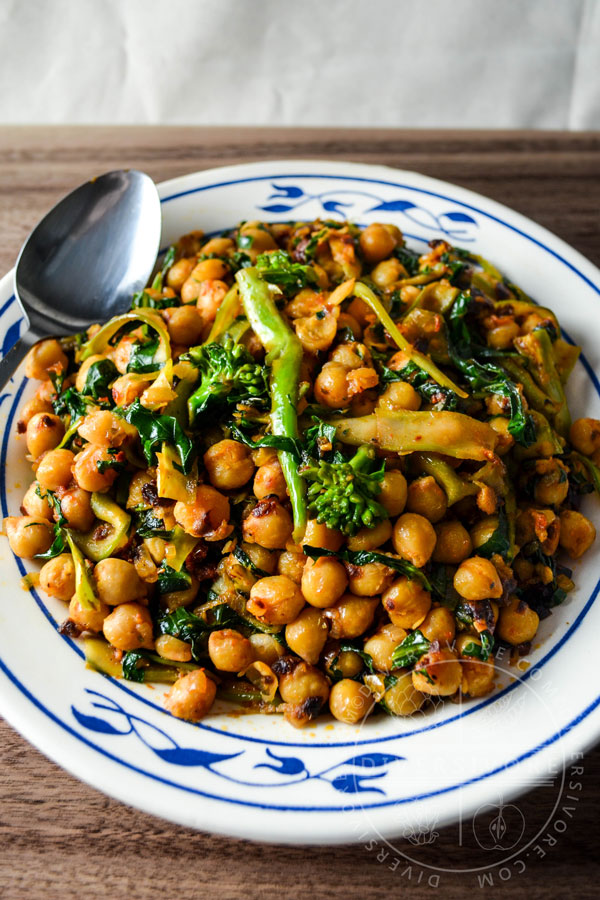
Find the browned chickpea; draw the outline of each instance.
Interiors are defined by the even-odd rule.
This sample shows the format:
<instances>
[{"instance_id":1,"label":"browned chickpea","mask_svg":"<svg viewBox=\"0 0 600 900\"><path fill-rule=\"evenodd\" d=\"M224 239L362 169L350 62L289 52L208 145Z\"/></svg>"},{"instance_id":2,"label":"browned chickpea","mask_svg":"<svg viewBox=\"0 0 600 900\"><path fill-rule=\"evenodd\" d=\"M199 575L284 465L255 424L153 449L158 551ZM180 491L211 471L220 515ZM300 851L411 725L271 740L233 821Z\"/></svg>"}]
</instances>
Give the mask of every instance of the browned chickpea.
<instances>
[{"instance_id":1,"label":"browned chickpea","mask_svg":"<svg viewBox=\"0 0 600 900\"><path fill-rule=\"evenodd\" d=\"M362 672L364 668L364 663L359 653L352 650L340 650L338 641L331 641L327 643L323 656L323 662L325 670L332 678L337 678L341 675L345 678L353 678Z\"/></svg>"},{"instance_id":2,"label":"browned chickpea","mask_svg":"<svg viewBox=\"0 0 600 900\"><path fill-rule=\"evenodd\" d=\"M286 626L285 633L285 638L290 650L312 665L316 665L318 661L328 636L328 623L323 613L317 608L307 607L302 610L297 618Z\"/></svg>"},{"instance_id":3,"label":"browned chickpea","mask_svg":"<svg viewBox=\"0 0 600 900\"><path fill-rule=\"evenodd\" d=\"M418 411L421 405L421 397L413 387L406 382L398 381L389 384L378 398L378 405L384 409L393 412L408 410Z\"/></svg>"},{"instance_id":4,"label":"browned chickpea","mask_svg":"<svg viewBox=\"0 0 600 900\"><path fill-rule=\"evenodd\" d=\"M269 574L274 574L276 570L279 554L257 544L248 544L242 541L242 548L249 557L256 567Z\"/></svg>"},{"instance_id":5,"label":"browned chickpea","mask_svg":"<svg viewBox=\"0 0 600 900\"><path fill-rule=\"evenodd\" d=\"M471 541L474 549L477 549L485 544L492 536L499 526L499 515L490 515L481 519L471 528L470 535Z\"/></svg>"},{"instance_id":6,"label":"browned chickpea","mask_svg":"<svg viewBox=\"0 0 600 900\"><path fill-rule=\"evenodd\" d=\"M347 379L347 368L337 363L325 363L314 384L314 394L318 403L333 409L340 409L348 406L350 402L350 388Z\"/></svg>"},{"instance_id":7,"label":"browned chickpea","mask_svg":"<svg viewBox=\"0 0 600 900\"><path fill-rule=\"evenodd\" d=\"M190 276L195 264L195 259L184 257L173 264L167 273L167 285L176 291L180 291L184 283Z\"/></svg>"},{"instance_id":8,"label":"browned chickpea","mask_svg":"<svg viewBox=\"0 0 600 900\"><path fill-rule=\"evenodd\" d=\"M402 557L407 559L419 568L423 567L431 557L435 547L436 539L436 533L430 521L424 517L415 513L405 513L398 518L394 526L392 540L395 551Z\"/></svg>"},{"instance_id":9,"label":"browned chickpea","mask_svg":"<svg viewBox=\"0 0 600 900\"><path fill-rule=\"evenodd\" d=\"M456 650L461 662L463 677L461 687L462 693L472 697L482 696L490 692L493 688L493 681L495 674L494 659L492 655L485 663L474 657L471 651L474 644L481 648L481 641L476 636L469 634L461 634L456 641Z\"/></svg>"},{"instance_id":10,"label":"browned chickpea","mask_svg":"<svg viewBox=\"0 0 600 900\"><path fill-rule=\"evenodd\" d=\"M20 412L17 428L18 434L24 433L29 422L33 416L39 413L53 413L53 408L50 401L36 395L24 405Z\"/></svg>"},{"instance_id":11,"label":"browned chickpea","mask_svg":"<svg viewBox=\"0 0 600 900\"><path fill-rule=\"evenodd\" d=\"M94 410L88 413L82 423L78 428L79 435L92 444L102 447L120 447L128 436L123 421L108 410Z\"/></svg>"},{"instance_id":12,"label":"browned chickpea","mask_svg":"<svg viewBox=\"0 0 600 900\"><path fill-rule=\"evenodd\" d=\"M147 586L140 578L133 564L124 560L116 558L107 558L98 562L94 570L94 576L96 583L98 595L103 602L110 606L131 602L145 597L147 592Z\"/></svg>"},{"instance_id":13,"label":"browned chickpea","mask_svg":"<svg viewBox=\"0 0 600 900\"><path fill-rule=\"evenodd\" d=\"M90 530L95 520L95 516L91 508L91 493L85 491L78 487L74 487L62 493L60 497L61 510L67 521L68 526L76 530L84 532Z\"/></svg>"},{"instance_id":14,"label":"browned chickpea","mask_svg":"<svg viewBox=\"0 0 600 900\"><path fill-rule=\"evenodd\" d=\"M474 556L463 561L455 573L453 582L456 590L464 599L471 601L477 601L485 599L496 599L502 596L503 589L501 580L495 567L491 561L482 557Z\"/></svg>"},{"instance_id":15,"label":"browned chickpea","mask_svg":"<svg viewBox=\"0 0 600 900\"><path fill-rule=\"evenodd\" d=\"M138 335L132 334L127 334L121 338L111 352L111 357L118 372L122 375L126 374L134 347L140 335L138 331Z\"/></svg>"},{"instance_id":16,"label":"browned chickpea","mask_svg":"<svg viewBox=\"0 0 600 900\"><path fill-rule=\"evenodd\" d=\"M267 498L258 502L247 517L243 520L242 528L244 539L250 543L257 543L269 549L284 549L292 534L293 526L291 517L287 510L274 498Z\"/></svg>"},{"instance_id":17,"label":"browned chickpea","mask_svg":"<svg viewBox=\"0 0 600 900\"><path fill-rule=\"evenodd\" d=\"M405 629L392 623L384 625L367 640L364 646L364 651L370 655L377 670L386 673L390 673L394 667L392 656L395 649L406 637L407 633Z\"/></svg>"},{"instance_id":18,"label":"browned chickpea","mask_svg":"<svg viewBox=\"0 0 600 900\"><path fill-rule=\"evenodd\" d=\"M221 540L232 532L232 527L229 523L230 513L230 507L229 500L212 486L201 484L196 487L195 497L192 502L177 501L173 510L175 518L187 534L198 537L203 537L209 541Z\"/></svg>"},{"instance_id":19,"label":"browned chickpea","mask_svg":"<svg viewBox=\"0 0 600 900\"><path fill-rule=\"evenodd\" d=\"M133 374L125 374L115 380L112 386L111 391L114 402L120 406L129 406L134 400L142 395L146 389L150 386L150 382L146 380L141 380Z\"/></svg>"},{"instance_id":20,"label":"browned chickpea","mask_svg":"<svg viewBox=\"0 0 600 900\"><path fill-rule=\"evenodd\" d=\"M4 523L9 544L13 553L20 558L31 559L35 556L48 550L52 542L52 535L50 522L46 519L36 518L30 516L6 517Z\"/></svg>"},{"instance_id":21,"label":"browned chickpea","mask_svg":"<svg viewBox=\"0 0 600 900\"><path fill-rule=\"evenodd\" d=\"M516 646L530 641L535 637L539 624L539 617L535 611L531 609L525 601L521 600L516 595L511 598L510 606L500 608L496 632L500 638L510 644Z\"/></svg>"},{"instance_id":22,"label":"browned chickpea","mask_svg":"<svg viewBox=\"0 0 600 900\"><path fill-rule=\"evenodd\" d=\"M362 252L365 259L368 263L377 263L389 257L396 245L394 237L383 224L374 223L366 227L361 233L359 241Z\"/></svg>"},{"instance_id":23,"label":"browned chickpea","mask_svg":"<svg viewBox=\"0 0 600 900\"><path fill-rule=\"evenodd\" d=\"M292 551L285 551L280 554L277 564L277 573L287 577L295 583L300 585L302 580L302 576L307 559L304 553L300 553Z\"/></svg>"},{"instance_id":24,"label":"browned chickpea","mask_svg":"<svg viewBox=\"0 0 600 900\"><path fill-rule=\"evenodd\" d=\"M253 647L249 640L240 633L232 629L221 629L210 634L208 642L208 650L211 661L218 670L229 672L243 672L255 659Z\"/></svg>"},{"instance_id":25,"label":"browned chickpea","mask_svg":"<svg viewBox=\"0 0 600 900\"><path fill-rule=\"evenodd\" d=\"M388 614L392 623L406 629L415 629L422 623L431 607L431 595L416 581L401 575L382 596L382 603Z\"/></svg>"},{"instance_id":26,"label":"browned chickpea","mask_svg":"<svg viewBox=\"0 0 600 900\"><path fill-rule=\"evenodd\" d=\"M422 707L426 699L423 693L414 688L411 672L405 672L395 677L398 678L394 684L385 691L383 702L389 711L396 716L408 716L412 715Z\"/></svg>"},{"instance_id":27,"label":"browned chickpea","mask_svg":"<svg viewBox=\"0 0 600 900\"><path fill-rule=\"evenodd\" d=\"M437 537L435 548L432 557L435 562L447 564L459 564L471 554L473 547L469 533L459 521L447 521L438 524L435 529Z\"/></svg>"},{"instance_id":28,"label":"browned chickpea","mask_svg":"<svg viewBox=\"0 0 600 900\"><path fill-rule=\"evenodd\" d=\"M319 314L296 318L293 323L298 338L305 352L314 354L327 350L333 342L337 331L337 316L322 309Z\"/></svg>"},{"instance_id":29,"label":"browned chickpea","mask_svg":"<svg viewBox=\"0 0 600 900\"><path fill-rule=\"evenodd\" d=\"M199 262L194 268L191 274L191 278L197 282L201 282L209 280L223 280L230 274L231 270L229 266L222 260L217 258L211 258Z\"/></svg>"},{"instance_id":30,"label":"browned chickpea","mask_svg":"<svg viewBox=\"0 0 600 900\"><path fill-rule=\"evenodd\" d=\"M164 707L175 717L194 722L201 720L211 710L216 694L216 684L208 676L205 670L199 668L178 679L164 696Z\"/></svg>"},{"instance_id":31,"label":"browned chickpea","mask_svg":"<svg viewBox=\"0 0 600 900\"><path fill-rule=\"evenodd\" d=\"M355 724L365 719L373 709L375 701L371 692L365 684L349 679L343 679L332 686L329 698L329 707L333 716L340 721L350 724Z\"/></svg>"},{"instance_id":32,"label":"browned chickpea","mask_svg":"<svg viewBox=\"0 0 600 900\"><path fill-rule=\"evenodd\" d=\"M317 668L294 657L286 656L277 661L273 668L279 679L279 689L282 699L287 706L284 713L286 720L296 727L302 727L317 716L329 695L329 684L325 675Z\"/></svg>"},{"instance_id":33,"label":"browned chickpea","mask_svg":"<svg viewBox=\"0 0 600 900\"><path fill-rule=\"evenodd\" d=\"M64 427L60 418L54 414L46 413L38 413L31 418L27 426L26 435L27 450L32 458L37 459L44 453L55 448L60 442L64 435Z\"/></svg>"},{"instance_id":34,"label":"browned chickpea","mask_svg":"<svg viewBox=\"0 0 600 900\"><path fill-rule=\"evenodd\" d=\"M346 592L337 602L334 607L327 609L325 614L331 622L331 637L335 639L352 639L363 634L373 621L379 600L375 598L358 597Z\"/></svg>"},{"instance_id":35,"label":"browned chickpea","mask_svg":"<svg viewBox=\"0 0 600 900\"><path fill-rule=\"evenodd\" d=\"M401 263L395 258L391 258L383 261L377 264L371 273L371 278L375 285L383 290L391 288L394 283L405 277L405 273Z\"/></svg>"},{"instance_id":36,"label":"browned chickpea","mask_svg":"<svg viewBox=\"0 0 600 900\"><path fill-rule=\"evenodd\" d=\"M401 514L404 510L406 504L407 494L407 483L403 474L395 469L384 473L381 485L381 490L377 498L380 503L384 506L390 517L395 517Z\"/></svg>"},{"instance_id":37,"label":"browned chickpea","mask_svg":"<svg viewBox=\"0 0 600 900\"><path fill-rule=\"evenodd\" d=\"M433 523L439 522L447 512L447 499L444 490L440 487L432 476L424 476L414 480L408 487L407 502L406 507L410 512L419 514Z\"/></svg>"},{"instance_id":38,"label":"browned chickpea","mask_svg":"<svg viewBox=\"0 0 600 900\"><path fill-rule=\"evenodd\" d=\"M277 459L271 462L258 468L254 477L253 486L254 494L259 500L269 496L274 496L281 500L287 499L287 485L280 465Z\"/></svg>"},{"instance_id":39,"label":"browned chickpea","mask_svg":"<svg viewBox=\"0 0 600 900\"><path fill-rule=\"evenodd\" d=\"M108 448L89 444L80 452L76 455L73 466L73 476L78 486L85 491L91 492L100 492L108 490L115 480L119 472L110 466L101 472L98 467L98 463L112 463L115 457L108 453Z\"/></svg>"},{"instance_id":40,"label":"browned chickpea","mask_svg":"<svg viewBox=\"0 0 600 900\"><path fill-rule=\"evenodd\" d=\"M349 370L358 369L371 364L371 355L368 349L364 344L357 342L350 342L337 345L331 352L329 358L329 362L338 364Z\"/></svg>"},{"instance_id":41,"label":"browned chickpea","mask_svg":"<svg viewBox=\"0 0 600 900\"><path fill-rule=\"evenodd\" d=\"M229 289L227 283L219 279L209 279L199 284L195 283L197 288L194 298L189 299L196 299L196 303L199 314L204 321L209 323L213 322L225 296ZM185 298L182 291L182 299Z\"/></svg>"},{"instance_id":42,"label":"browned chickpea","mask_svg":"<svg viewBox=\"0 0 600 900\"><path fill-rule=\"evenodd\" d=\"M72 481L72 473L71 471L74 460L74 455L70 450L64 449L55 449L47 452L42 458L38 466L36 473L37 480L42 487L56 492L60 487L65 487Z\"/></svg>"},{"instance_id":43,"label":"browned chickpea","mask_svg":"<svg viewBox=\"0 0 600 900\"><path fill-rule=\"evenodd\" d=\"M574 510L563 510L560 515L560 532L559 543L572 559L579 559L590 547L596 538L596 529L592 522L582 514Z\"/></svg>"},{"instance_id":44,"label":"browned chickpea","mask_svg":"<svg viewBox=\"0 0 600 900\"><path fill-rule=\"evenodd\" d=\"M588 417L574 420L570 428L570 440L577 451L590 457L600 446L600 420Z\"/></svg>"},{"instance_id":45,"label":"browned chickpea","mask_svg":"<svg viewBox=\"0 0 600 900\"><path fill-rule=\"evenodd\" d=\"M508 429L510 420L502 416L497 416L490 419L488 423L498 435L498 440L494 451L500 456L504 456L511 448L515 442L514 438L510 433Z\"/></svg>"},{"instance_id":46,"label":"browned chickpea","mask_svg":"<svg viewBox=\"0 0 600 900\"><path fill-rule=\"evenodd\" d=\"M162 311L162 316L166 321L170 339L175 344L189 346L197 344L201 338L204 328L204 324L197 308L189 305L170 307Z\"/></svg>"},{"instance_id":47,"label":"browned chickpea","mask_svg":"<svg viewBox=\"0 0 600 900\"><path fill-rule=\"evenodd\" d=\"M205 453L203 459L210 481L213 486L222 490L235 490L247 483L254 473L254 466L249 449L239 442L229 439L225 439L213 444Z\"/></svg>"},{"instance_id":48,"label":"browned chickpea","mask_svg":"<svg viewBox=\"0 0 600 900\"><path fill-rule=\"evenodd\" d=\"M71 554L61 554L45 563L40 572L40 587L49 595L68 603L75 592L75 568Z\"/></svg>"},{"instance_id":49,"label":"browned chickpea","mask_svg":"<svg viewBox=\"0 0 600 900\"><path fill-rule=\"evenodd\" d=\"M137 603L128 602L117 605L105 618L103 624L103 633L108 642L118 649L124 651L128 651L140 648L152 649L154 645L153 636L153 625L151 615L147 608Z\"/></svg>"},{"instance_id":50,"label":"browned chickpea","mask_svg":"<svg viewBox=\"0 0 600 900\"><path fill-rule=\"evenodd\" d=\"M376 549L388 541L392 534L392 525L390 519L383 519L373 527L363 527L354 535L348 538L347 543L348 548L352 551L358 551L363 550L367 551Z\"/></svg>"},{"instance_id":51,"label":"browned chickpea","mask_svg":"<svg viewBox=\"0 0 600 900\"><path fill-rule=\"evenodd\" d=\"M462 682L462 667L455 654L451 649L443 647L437 650L430 649L427 654L420 659L412 673L413 687L422 693L434 696L449 696L456 693Z\"/></svg>"},{"instance_id":52,"label":"browned chickpea","mask_svg":"<svg viewBox=\"0 0 600 900\"><path fill-rule=\"evenodd\" d=\"M303 544L308 546L330 550L336 552L340 549L344 541L344 535L338 530L330 528L324 524L318 523L316 519L309 519L306 526L305 535L303 540Z\"/></svg>"},{"instance_id":53,"label":"browned chickpea","mask_svg":"<svg viewBox=\"0 0 600 900\"><path fill-rule=\"evenodd\" d=\"M252 645L256 660L263 662L270 666L286 652L283 646L273 635L261 633L258 633L249 635L249 640Z\"/></svg>"},{"instance_id":54,"label":"browned chickpea","mask_svg":"<svg viewBox=\"0 0 600 900\"><path fill-rule=\"evenodd\" d=\"M346 572L341 562L329 557L321 557L316 559L309 559L304 566L301 582L301 589L306 601L314 607L323 608L331 607L342 595L346 589L348 582Z\"/></svg>"},{"instance_id":55,"label":"browned chickpea","mask_svg":"<svg viewBox=\"0 0 600 900\"><path fill-rule=\"evenodd\" d=\"M498 349L507 349L512 347L514 339L520 335L520 326L513 320L498 325L487 332L486 338L488 346Z\"/></svg>"},{"instance_id":56,"label":"browned chickpea","mask_svg":"<svg viewBox=\"0 0 600 900\"><path fill-rule=\"evenodd\" d=\"M351 592L356 595L361 596L372 596L379 595L389 587L393 579L393 570L386 566L380 563L368 563L364 565L359 566L352 564L346 564L346 570L348 577L348 584Z\"/></svg>"},{"instance_id":57,"label":"browned chickpea","mask_svg":"<svg viewBox=\"0 0 600 900\"><path fill-rule=\"evenodd\" d=\"M110 608L105 604L98 600L96 604L92 606L82 605L76 595L73 595L69 605L68 615L70 621L74 623L81 631L89 631L94 633L98 633L102 631L104 621L110 612Z\"/></svg>"},{"instance_id":58,"label":"browned chickpea","mask_svg":"<svg viewBox=\"0 0 600 900\"><path fill-rule=\"evenodd\" d=\"M189 644L179 639L167 634L163 634L156 639L155 646L155 650L162 658L177 662L189 662L192 658L191 648Z\"/></svg>"},{"instance_id":59,"label":"browned chickpea","mask_svg":"<svg viewBox=\"0 0 600 900\"><path fill-rule=\"evenodd\" d=\"M39 485L35 480L29 487L25 494L21 507L21 511L28 516L38 519L43 519L52 520L53 516L53 511L47 498L46 490Z\"/></svg>"},{"instance_id":60,"label":"browned chickpea","mask_svg":"<svg viewBox=\"0 0 600 900\"><path fill-rule=\"evenodd\" d=\"M437 641L441 644L451 644L454 639L456 627L454 616L448 608L439 606L431 609L419 627L420 630L427 639L432 642Z\"/></svg>"},{"instance_id":61,"label":"browned chickpea","mask_svg":"<svg viewBox=\"0 0 600 900\"><path fill-rule=\"evenodd\" d=\"M55 339L47 339L34 344L28 353L25 364L26 368L26 377L42 381L46 381L50 379L50 369L56 371L59 369L65 371L68 365L68 359L59 342Z\"/></svg>"},{"instance_id":62,"label":"browned chickpea","mask_svg":"<svg viewBox=\"0 0 600 900\"><path fill-rule=\"evenodd\" d=\"M276 575L260 579L252 586L246 608L249 613L267 624L276 625L286 624L295 620L304 606L304 598L298 585L285 576Z\"/></svg>"}]
</instances>

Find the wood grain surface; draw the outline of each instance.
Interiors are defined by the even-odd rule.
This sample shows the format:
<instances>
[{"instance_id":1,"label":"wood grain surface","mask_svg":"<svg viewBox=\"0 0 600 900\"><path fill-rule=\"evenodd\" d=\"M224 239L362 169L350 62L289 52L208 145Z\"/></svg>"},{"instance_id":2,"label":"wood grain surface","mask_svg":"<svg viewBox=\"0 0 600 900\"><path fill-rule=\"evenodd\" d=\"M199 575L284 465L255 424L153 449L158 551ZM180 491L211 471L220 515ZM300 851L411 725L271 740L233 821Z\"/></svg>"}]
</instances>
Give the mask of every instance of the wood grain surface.
<instances>
[{"instance_id":1,"label":"wood grain surface","mask_svg":"<svg viewBox=\"0 0 600 900\"><path fill-rule=\"evenodd\" d=\"M532 899L569 895L582 900L600 896L600 855L598 851L597 807L600 800L600 751L590 751L582 762L581 789L562 835L549 824L543 859L537 851L492 873L482 890L476 877L458 871L469 864L469 847L461 846L456 828L444 829L427 848L398 843L399 850L409 850L420 864L396 863L397 855L381 847L289 848L254 844L193 832L130 809L75 780L32 748L4 722L0 722L0 899L63 900L82 896L116 898L237 898L310 896L315 898L384 897L405 892L417 899L443 891L446 898L464 897L468 891ZM0 131L0 272L12 266L20 245L42 214L61 196L87 178L113 168L132 167L144 169L158 181L201 168L245 161L281 158L315 158L376 162L419 171L477 190L520 211L554 231L599 265L600 261L600 135L505 132L451 132L297 129L6 127ZM542 824L556 798L556 787L539 787L516 803L527 821ZM432 879L429 865L449 870Z\"/></svg>"}]
</instances>

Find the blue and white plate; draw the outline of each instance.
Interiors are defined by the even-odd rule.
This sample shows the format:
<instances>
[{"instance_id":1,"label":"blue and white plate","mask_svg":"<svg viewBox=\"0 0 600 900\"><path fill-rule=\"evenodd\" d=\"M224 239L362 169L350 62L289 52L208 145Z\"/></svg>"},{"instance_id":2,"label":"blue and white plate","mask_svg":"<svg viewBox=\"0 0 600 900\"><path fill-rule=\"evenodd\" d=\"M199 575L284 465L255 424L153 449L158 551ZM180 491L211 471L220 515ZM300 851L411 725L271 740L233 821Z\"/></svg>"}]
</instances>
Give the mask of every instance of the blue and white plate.
<instances>
[{"instance_id":1,"label":"blue and white plate","mask_svg":"<svg viewBox=\"0 0 600 900\"><path fill-rule=\"evenodd\" d=\"M161 688L113 680L85 668L79 643L59 634L55 626L65 618L65 606L35 591L27 593L19 582L28 568L0 541L0 713L35 746L74 775L121 801L179 823L209 831L252 839L293 843L334 843L379 835L387 838L412 833L425 823L441 826L485 805L520 793L597 740L600 734L600 690L593 644L600 630L598 551L592 550L575 569L576 591L543 623L528 663L510 668L507 658L498 658L498 690L493 695L456 704L449 702L407 719L377 716L358 728L323 717L306 730L295 730L278 716L240 715L226 708L195 726L171 717L161 709ZM600 363L600 272L561 240L519 214L464 189L411 172L380 167L329 162L286 161L244 165L191 174L162 184L163 247L188 230L217 232L244 219L282 220L344 217L363 224L379 220L399 225L412 246L422 249L431 238L443 238L487 257L530 294L556 311L568 337L585 348L568 387L573 414L600 417L600 385L595 374ZM20 370L0 397L1 434L0 495L3 516L16 513L32 475L15 428L19 408L32 392ZM0 346L5 353L20 333L20 313L13 295L13 272L0 281ZM586 512L597 521L599 505L590 499Z\"/></svg>"}]
</instances>

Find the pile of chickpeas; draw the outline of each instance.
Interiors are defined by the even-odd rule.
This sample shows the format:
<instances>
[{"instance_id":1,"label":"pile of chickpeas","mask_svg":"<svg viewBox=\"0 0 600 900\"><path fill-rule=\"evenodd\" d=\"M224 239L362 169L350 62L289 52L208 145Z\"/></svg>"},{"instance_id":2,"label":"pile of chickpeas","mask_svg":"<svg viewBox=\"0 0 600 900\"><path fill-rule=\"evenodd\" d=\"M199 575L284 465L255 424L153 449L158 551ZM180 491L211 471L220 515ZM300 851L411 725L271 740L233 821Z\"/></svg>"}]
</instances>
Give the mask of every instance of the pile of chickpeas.
<instances>
[{"instance_id":1,"label":"pile of chickpeas","mask_svg":"<svg viewBox=\"0 0 600 900\"><path fill-rule=\"evenodd\" d=\"M476 552L498 528L500 499L489 487L449 507L445 491L413 458L381 453L386 466L378 499L389 517L349 537L310 518L302 544L295 543L287 486L275 450L248 448L212 421L196 436L199 452L197 483L184 500L158 496L156 466L135 466L130 459L140 459L137 431L112 410L146 398L153 381L127 371L132 347L142 334L139 328L80 364L70 343L50 338L32 347L25 373L39 385L20 413L17 440L24 441L35 478L23 497L21 514L4 520L11 551L28 561L50 549L59 503L66 527L76 534L102 529L91 508L92 493L115 495L117 469L101 466L119 455L130 462L126 510L151 509L169 531L177 527L193 538L211 564L203 571L189 560L190 588L157 596L158 568L172 557L168 538L140 538L133 530L114 556L87 565L98 601L91 608L75 596L75 565L68 551L44 563L39 574L40 589L68 605L67 633L104 636L118 660L130 650L151 650L170 663L187 667L165 695L166 710L192 722L209 713L221 685L247 680L264 691L260 711L281 711L294 726L306 725L327 707L336 719L353 725L380 707L397 716L411 715L436 697L481 696L494 689L494 657L484 663L464 650L481 641L478 609L495 638L520 651L529 647L538 630L539 616L516 593L517 586L547 583L552 574L517 553L510 566L498 554L487 559ZM282 311L304 346L300 415L308 402L352 416L367 416L378 408L393 412L428 408L420 394L405 380L382 385L374 359L376 350L389 349L388 368L401 369L407 358L382 335L369 308L349 290L342 303L328 303L336 287L360 276L370 278L383 297L398 294L406 309L420 292L392 251L404 241L396 226L373 224L361 232L349 225L328 230L322 223L276 225L248 222L224 237L205 240L199 231L183 237L163 290L147 293L173 304L154 312L168 328L173 362L207 337L221 303L233 283L233 255L242 245L253 263L259 254L283 247L299 262L310 236L325 229L312 263L318 283L287 298ZM563 461L551 456L538 460L534 496L518 496L516 548L536 541L548 557L563 549L573 560L581 557L596 538L593 523L568 503ZM182 607L201 615L207 610L207 593L216 580L226 601L233 596L267 630L220 628L209 633L206 662L191 671L192 646L176 637L158 634L155 617ZM333 556L307 557L304 546L333 551L377 551L407 561L419 569L438 563L449 567L456 595L473 610L473 626L466 626L421 583L378 561L356 566ZM64 384L82 392L90 365L108 357L119 372L110 389L112 409L90 405L70 446L60 446L72 421L54 412L55 387L50 375L67 375ZM536 324L529 318L491 316L486 326L489 347L505 347ZM500 459L513 451L505 398L492 396L478 412L497 431ZM600 421L586 418L573 422L569 443L577 450L600 462ZM416 669L394 667L394 649L417 628L431 644ZM408 339L423 345L435 335L434 312L399 323ZM265 353L251 330L242 340L258 361ZM437 246L422 259L423 266L438 263L443 247ZM242 524L236 531L231 510L243 500ZM236 542L253 563L251 571L233 553ZM366 669L363 654L369 654L372 672Z\"/></svg>"}]
</instances>

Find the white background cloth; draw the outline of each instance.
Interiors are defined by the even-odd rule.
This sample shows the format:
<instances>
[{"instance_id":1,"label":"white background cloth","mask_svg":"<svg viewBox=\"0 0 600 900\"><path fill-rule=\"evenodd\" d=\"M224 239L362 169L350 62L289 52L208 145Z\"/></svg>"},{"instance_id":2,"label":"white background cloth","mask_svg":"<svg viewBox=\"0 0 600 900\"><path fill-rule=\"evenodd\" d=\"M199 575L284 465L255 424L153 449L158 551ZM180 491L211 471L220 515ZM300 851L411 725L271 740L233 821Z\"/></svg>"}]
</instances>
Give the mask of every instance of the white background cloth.
<instances>
[{"instance_id":1,"label":"white background cloth","mask_svg":"<svg viewBox=\"0 0 600 900\"><path fill-rule=\"evenodd\" d=\"M600 0L189 0L0 0L0 123L119 123L332 125L428 127L512 127L600 129Z\"/></svg>"}]
</instances>

